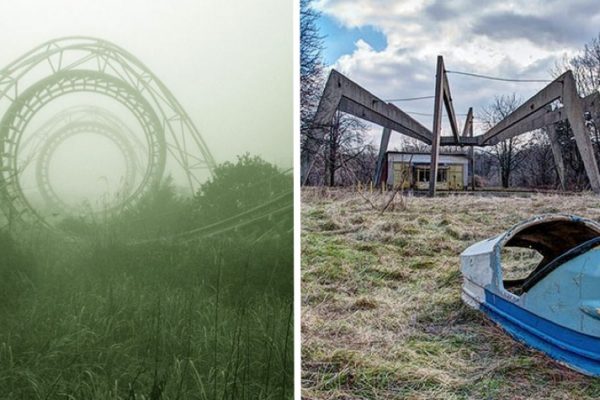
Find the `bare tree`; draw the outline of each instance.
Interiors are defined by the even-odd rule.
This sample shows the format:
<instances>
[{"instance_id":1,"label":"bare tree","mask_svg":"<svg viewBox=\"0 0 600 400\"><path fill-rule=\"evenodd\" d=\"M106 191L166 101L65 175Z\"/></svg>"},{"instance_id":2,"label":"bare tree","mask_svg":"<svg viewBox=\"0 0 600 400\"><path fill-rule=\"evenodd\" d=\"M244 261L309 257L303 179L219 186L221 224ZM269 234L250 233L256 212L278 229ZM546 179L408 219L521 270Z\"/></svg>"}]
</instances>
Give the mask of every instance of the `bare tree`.
<instances>
[{"instance_id":1,"label":"bare tree","mask_svg":"<svg viewBox=\"0 0 600 400\"><path fill-rule=\"evenodd\" d=\"M337 113L331 126L318 128L329 130L324 138L315 136L317 130L313 125L313 119L325 84L324 65L322 56L323 44L323 37L320 33L318 23L320 13L312 7L312 0L300 0L300 88L301 136L301 156L303 160L312 160L307 183L335 185L337 180L341 178L340 183L354 182L358 172L361 176L367 167L365 163L370 157L371 152L364 142L364 134L367 126L360 120L349 115ZM348 168L357 168L352 172ZM355 177L350 179L350 175Z\"/></svg>"},{"instance_id":2,"label":"bare tree","mask_svg":"<svg viewBox=\"0 0 600 400\"><path fill-rule=\"evenodd\" d=\"M537 131L532 134L531 144L522 150L523 160L520 166L513 173L513 181L519 186L525 187L546 188L557 188L560 184L558 174L554 161L549 139L547 134L541 131Z\"/></svg>"},{"instance_id":3,"label":"bare tree","mask_svg":"<svg viewBox=\"0 0 600 400\"><path fill-rule=\"evenodd\" d=\"M431 151L431 146L421 141L407 136L403 136L402 139L401 151L413 153L425 152L430 153Z\"/></svg>"},{"instance_id":4,"label":"bare tree","mask_svg":"<svg viewBox=\"0 0 600 400\"><path fill-rule=\"evenodd\" d=\"M347 164L353 171L357 181L366 183L372 180L375 170L378 152L374 146L368 144L363 146L363 149L361 153L353 159L349 160Z\"/></svg>"},{"instance_id":5,"label":"bare tree","mask_svg":"<svg viewBox=\"0 0 600 400\"><path fill-rule=\"evenodd\" d=\"M511 173L522 163L525 157L523 151L530 143L531 138L521 135L503 141L494 146L490 152L497 161L500 175L501 187L508 188L510 184ZM496 96L492 103L482 108L479 118L489 129L495 125L515 110L520 105L521 101L514 92L512 95L508 95Z\"/></svg>"},{"instance_id":6,"label":"bare tree","mask_svg":"<svg viewBox=\"0 0 600 400\"><path fill-rule=\"evenodd\" d=\"M313 137L311 124L318 105L319 97L322 91L324 80L324 69L322 57L323 43L323 38L319 32L318 21L320 13L311 6L312 0L301 0L300 5L300 100L301 126L301 154L303 158L314 157L317 150L322 143L315 144L317 138Z\"/></svg>"},{"instance_id":7,"label":"bare tree","mask_svg":"<svg viewBox=\"0 0 600 400\"><path fill-rule=\"evenodd\" d=\"M585 44L583 50L575 56L570 58L565 58L558 63L555 67L553 73L556 77L568 70L572 71L574 75L580 95L585 96L597 91L600 87L600 33L597 37L593 38L589 43Z\"/></svg>"},{"instance_id":8,"label":"bare tree","mask_svg":"<svg viewBox=\"0 0 600 400\"><path fill-rule=\"evenodd\" d=\"M328 184L333 187L336 183L336 174L339 169L347 169L357 164L354 161L359 159L362 154L366 151L368 147L365 143L365 135L367 127L365 123L357 118L338 111L335 114L333 123L326 140L328 147L328 152L326 158L326 166L328 177ZM356 176L356 171L352 171L352 174Z\"/></svg>"}]
</instances>

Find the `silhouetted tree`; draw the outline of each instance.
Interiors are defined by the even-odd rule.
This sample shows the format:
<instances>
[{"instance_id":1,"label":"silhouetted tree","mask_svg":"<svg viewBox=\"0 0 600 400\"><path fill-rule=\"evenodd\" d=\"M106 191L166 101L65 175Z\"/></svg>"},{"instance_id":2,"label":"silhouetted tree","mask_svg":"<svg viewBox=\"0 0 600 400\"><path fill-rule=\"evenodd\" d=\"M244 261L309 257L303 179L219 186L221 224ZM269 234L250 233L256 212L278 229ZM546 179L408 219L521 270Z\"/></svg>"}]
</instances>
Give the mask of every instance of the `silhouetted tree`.
<instances>
[{"instance_id":1,"label":"silhouetted tree","mask_svg":"<svg viewBox=\"0 0 600 400\"><path fill-rule=\"evenodd\" d=\"M106 239L110 241L117 241L123 239L117 237L117 233L127 238L136 237L142 237L149 238L176 233L188 227L190 209L191 205L190 196L178 194L172 178L168 176L157 185L143 195L134 205L127 208L115 215L110 216L108 221L104 221L96 216L86 216L66 218L61 224L61 228L80 235L96 236L100 229L108 230ZM108 225L102 222L110 222Z\"/></svg>"},{"instance_id":2,"label":"silhouetted tree","mask_svg":"<svg viewBox=\"0 0 600 400\"><path fill-rule=\"evenodd\" d=\"M252 156L245 154L237 158L236 163L226 162L215 168L212 179L202 184L195 198L194 212L199 225L203 225L237 215L253 207L261 205L286 192L292 191L292 180L290 175L283 173L280 169L257 156Z\"/></svg>"}]
</instances>

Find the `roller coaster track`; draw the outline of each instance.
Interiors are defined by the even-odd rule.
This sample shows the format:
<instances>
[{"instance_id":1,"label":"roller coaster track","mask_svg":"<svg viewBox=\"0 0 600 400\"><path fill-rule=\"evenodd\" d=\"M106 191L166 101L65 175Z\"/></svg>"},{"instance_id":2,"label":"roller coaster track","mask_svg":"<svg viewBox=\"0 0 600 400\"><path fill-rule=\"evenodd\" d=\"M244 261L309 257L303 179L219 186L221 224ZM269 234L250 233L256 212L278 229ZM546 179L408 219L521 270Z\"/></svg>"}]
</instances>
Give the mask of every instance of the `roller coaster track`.
<instances>
[{"instance_id":1,"label":"roller coaster track","mask_svg":"<svg viewBox=\"0 0 600 400\"><path fill-rule=\"evenodd\" d=\"M128 109L142 127L145 139L146 157L145 169L139 182L124 191L125 195L114 208L120 210L130 207L160 182L166 172L182 171L190 191L194 192L204 180L212 175L215 162L204 140L190 118L168 88L135 56L112 43L99 39L87 37L67 37L49 41L33 49L0 70L0 210L7 220L28 224L36 222L51 226L25 195L20 178L24 166L21 151L30 144L24 134L34 116L46 105L57 98L73 93L87 92L108 96ZM43 162L38 164L38 181L50 202L59 203L48 180L47 165L57 145L77 133L74 125L60 133L54 129L44 130L44 137L50 144L39 141L29 149L40 149L46 155ZM107 136L116 143L126 157L133 155L131 149L135 140L126 128L118 128L113 124L93 125L83 117L78 127L87 126L88 131ZM126 181L130 184L135 162L130 160ZM46 123L48 128L58 121Z\"/></svg>"},{"instance_id":2,"label":"roller coaster track","mask_svg":"<svg viewBox=\"0 0 600 400\"><path fill-rule=\"evenodd\" d=\"M187 231L155 238L137 241L132 244L144 244L177 240L187 242L209 237L236 230L264 220L273 218L293 209L293 189L282 193L275 194L270 200L241 212L237 214L220 220L213 223L195 228Z\"/></svg>"}]
</instances>

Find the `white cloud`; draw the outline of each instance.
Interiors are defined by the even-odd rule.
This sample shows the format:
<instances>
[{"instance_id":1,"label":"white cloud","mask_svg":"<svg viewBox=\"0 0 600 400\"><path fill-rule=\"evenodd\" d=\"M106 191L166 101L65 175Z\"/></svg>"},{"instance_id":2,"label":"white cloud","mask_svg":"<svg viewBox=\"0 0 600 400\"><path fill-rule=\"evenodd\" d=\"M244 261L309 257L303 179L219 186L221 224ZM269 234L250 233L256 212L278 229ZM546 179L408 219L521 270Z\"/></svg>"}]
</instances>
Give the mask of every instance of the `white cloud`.
<instances>
[{"instance_id":1,"label":"white cloud","mask_svg":"<svg viewBox=\"0 0 600 400\"><path fill-rule=\"evenodd\" d=\"M387 40L387 47L380 51L375 50L363 41L357 41L353 53L341 56L333 66L381 98L413 97L433 94L436 58L438 54L443 55L447 70L467 71L496 76L551 79L551 70L560 59L574 54L598 33L590 22L600 20L600 11L591 0L579 0L570 2L554 1L493 1L457 0L452 2L429 0L320 0L315 4L319 10L348 28L370 26L382 32ZM544 83L506 83L449 75L456 113L464 113L471 105L476 110L491 101L495 95L516 93L525 100L543 87ZM432 111L432 101L401 103L403 109L427 113ZM427 126L431 126L432 117L414 116Z\"/></svg>"}]
</instances>

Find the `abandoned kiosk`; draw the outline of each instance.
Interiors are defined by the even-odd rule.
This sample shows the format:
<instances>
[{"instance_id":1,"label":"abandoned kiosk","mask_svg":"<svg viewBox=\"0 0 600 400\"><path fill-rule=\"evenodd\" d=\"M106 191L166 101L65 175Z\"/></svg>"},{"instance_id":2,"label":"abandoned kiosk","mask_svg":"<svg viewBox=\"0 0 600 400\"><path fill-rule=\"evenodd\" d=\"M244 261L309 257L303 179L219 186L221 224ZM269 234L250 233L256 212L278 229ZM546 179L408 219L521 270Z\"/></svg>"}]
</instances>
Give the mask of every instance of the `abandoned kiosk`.
<instances>
[{"instance_id":1,"label":"abandoned kiosk","mask_svg":"<svg viewBox=\"0 0 600 400\"><path fill-rule=\"evenodd\" d=\"M400 186L404 189L426 190L429 189L431 157L430 153L420 152L406 152L388 151L384 160L382 181L386 182L388 186L396 188ZM466 154L458 153L440 153L438 161L437 184L437 188L443 190L466 190L468 185L469 171L469 159Z\"/></svg>"}]
</instances>

